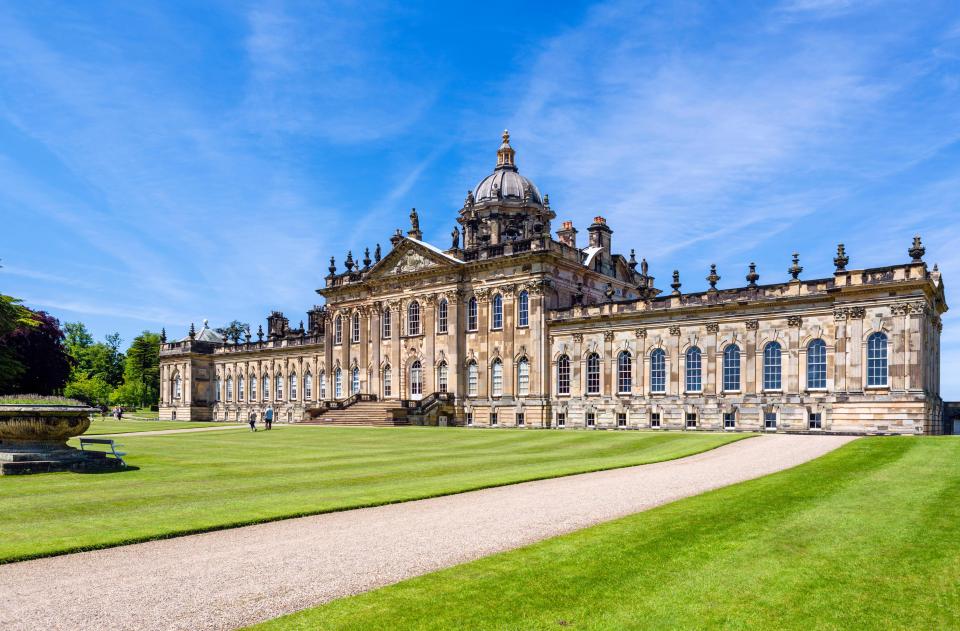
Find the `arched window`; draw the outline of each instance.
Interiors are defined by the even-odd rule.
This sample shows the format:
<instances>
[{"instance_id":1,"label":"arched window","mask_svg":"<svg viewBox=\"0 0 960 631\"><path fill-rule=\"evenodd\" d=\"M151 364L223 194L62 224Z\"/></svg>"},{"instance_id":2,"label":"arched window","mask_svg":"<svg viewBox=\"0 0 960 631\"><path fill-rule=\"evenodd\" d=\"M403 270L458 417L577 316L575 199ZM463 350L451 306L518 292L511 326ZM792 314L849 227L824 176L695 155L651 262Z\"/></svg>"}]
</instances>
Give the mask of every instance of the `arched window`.
<instances>
[{"instance_id":1,"label":"arched window","mask_svg":"<svg viewBox=\"0 0 960 631\"><path fill-rule=\"evenodd\" d=\"M180 399L182 395L182 380L181 375L177 374L174 379L174 399ZM219 378L217 383L218 393L217 400L219 400Z\"/></svg>"},{"instance_id":2,"label":"arched window","mask_svg":"<svg viewBox=\"0 0 960 631\"><path fill-rule=\"evenodd\" d=\"M418 301L412 301L408 307L408 335L420 335L420 309Z\"/></svg>"},{"instance_id":3,"label":"arched window","mask_svg":"<svg viewBox=\"0 0 960 631\"><path fill-rule=\"evenodd\" d=\"M479 371L476 362L471 361L468 365L467 373L468 381L468 396L477 396L478 392L478 387Z\"/></svg>"},{"instance_id":4,"label":"arched window","mask_svg":"<svg viewBox=\"0 0 960 631\"><path fill-rule=\"evenodd\" d=\"M262 391L261 395L264 401L269 400L270 382L268 375L264 374L262 378Z\"/></svg>"},{"instance_id":5,"label":"arched window","mask_svg":"<svg viewBox=\"0 0 960 631\"><path fill-rule=\"evenodd\" d=\"M357 312L355 312L352 317L351 324L351 339L352 343L359 343L360 339L360 314Z\"/></svg>"},{"instance_id":6,"label":"arched window","mask_svg":"<svg viewBox=\"0 0 960 631\"><path fill-rule=\"evenodd\" d=\"M740 350L737 345L731 344L724 349L723 358L723 391L732 392L740 391L741 387L740 366Z\"/></svg>"},{"instance_id":7,"label":"arched window","mask_svg":"<svg viewBox=\"0 0 960 631\"><path fill-rule=\"evenodd\" d=\"M289 375L289 390L290 400L296 400L298 395L298 380L295 371Z\"/></svg>"},{"instance_id":8,"label":"arched window","mask_svg":"<svg viewBox=\"0 0 960 631\"><path fill-rule=\"evenodd\" d=\"M448 333L448 301L443 297L438 304L437 313L437 329L438 333Z\"/></svg>"},{"instance_id":9,"label":"arched window","mask_svg":"<svg viewBox=\"0 0 960 631\"><path fill-rule=\"evenodd\" d=\"M245 397L245 382L244 378L241 374L239 377L238 375L237 390L237 395L238 401L244 401Z\"/></svg>"},{"instance_id":10,"label":"arched window","mask_svg":"<svg viewBox=\"0 0 960 631\"><path fill-rule=\"evenodd\" d=\"M381 328L381 332L382 338L387 339L391 338L391 312L390 307L383 309L382 315Z\"/></svg>"},{"instance_id":11,"label":"arched window","mask_svg":"<svg viewBox=\"0 0 960 631\"><path fill-rule=\"evenodd\" d=\"M308 371L305 375L303 380L304 400L307 401L312 400L313 395L312 374Z\"/></svg>"},{"instance_id":12,"label":"arched window","mask_svg":"<svg viewBox=\"0 0 960 631\"><path fill-rule=\"evenodd\" d=\"M437 381L438 391L445 394L448 390L448 368L447 363L444 361L439 364L437 371Z\"/></svg>"},{"instance_id":13,"label":"arched window","mask_svg":"<svg viewBox=\"0 0 960 631\"><path fill-rule=\"evenodd\" d=\"M257 379L256 375L252 375L249 379L249 398L250 402L255 402L257 397Z\"/></svg>"},{"instance_id":14,"label":"arched window","mask_svg":"<svg viewBox=\"0 0 960 631\"><path fill-rule=\"evenodd\" d=\"M392 371L390 365L385 365L382 372L382 389L384 398L392 396Z\"/></svg>"},{"instance_id":15,"label":"arched window","mask_svg":"<svg viewBox=\"0 0 960 631\"><path fill-rule=\"evenodd\" d=\"M588 357L587 361L586 380L586 390L587 394L600 394L600 356L596 353L591 353Z\"/></svg>"},{"instance_id":16,"label":"arched window","mask_svg":"<svg viewBox=\"0 0 960 631\"><path fill-rule=\"evenodd\" d=\"M558 394L566 395L570 394L570 361L568 355L562 355L558 358L557 365L557 390Z\"/></svg>"},{"instance_id":17,"label":"arched window","mask_svg":"<svg viewBox=\"0 0 960 631\"><path fill-rule=\"evenodd\" d=\"M529 325L529 295L527 291L523 289L518 296L518 326L525 327Z\"/></svg>"},{"instance_id":18,"label":"arched window","mask_svg":"<svg viewBox=\"0 0 960 631\"><path fill-rule=\"evenodd\" d=\"M478 304L475 297L471 297L468 302L467 313L467 329L470 331L476 331L478 328Z\"/></svg>"},{"instance_id":19,"label":"arched window","mask_svg":"<svg viewBox=\"0 0 960 631\"><path fill-rule=\"evenodd\" d=\"M528 359L524 357L520 359L517 365L517 394L520 396L525 396L529 395L530 374L530 365Z\"/></svg>"},{"instance_id":20,"label":"arched window","mask_svg":"<svg viewBox=\"0 0 960 631\"><path fill-rule=\"evenodd\" d=\"M492 303L491 322L491 329L502 329L503 325L503 300L502 295L496 294L493 299Z\"/></svg>"},{"instance_id":21,"label":"arched window","mask_svg":"<svg viewBox=\"0 0 960 631\"><path fill-rule=\"evenodd\" d=\"M352 371L351 380L351 394L358 394L360 391L360 371L358 367L354 367Z\"/></svg>"},{"instance_id":22,"label":"arched window","mask_svg":"<svg viewBox=\"0 0 960 631\"><path fill-rule=\"evenodd\" d=\"M215 379L215 402L221 402L221 397L222 381L219 375ZM174 387L174 398L179 398L179 389L177 386L176 379L179 379L179 375L175 378Z\"/></svg>"},{"instance_id":23,"label":"arched window","mask_svg":"<svg viewBox=\"0 0 960 631\"><path fill-rule=\"evenodd\" d=\"M320 371L318 376L319 382L319 396L320 400L327 400L327 385L325 375L325 371Z\"/></svg>"},{"instance_id":24,"label":"arched window","mask_svg":"<svg viewBox=\"0 0 960 631\"><path fill-rule=\"evenodd\" d=\"M617 391L621 394L629 394L632 389L632 359L631 354L627 351L622 351L618 354L617 365Z\"/></svg>"},{"instance_id":25,"label":"arched window","mask_svg":"<svg viewBox=\"0 0 960 631\"><path fill-rule=\"evenodd\" d=\"M412 398L421 396L423 392L423 376L422 365L420 361L416 360L411 364L410 373L410 392Z\"/></svg>"},{"instance_id":26,"label":"arched window","mask_svg":"<svg viewBox=\"0 0 960 631\"><path fill-rule=\"evenodd\" d=\"M867 386L886 386L888 381L887 336L881 332L877 332L869 335L867 346Z\"/></svg>"},{"instance_id":27,"label":"arched window","mask_svg":"<svg viewBox=\"0 0 960 631\"><path fill-rule=\"evenodd\" d=\"M275 378L275 400L280 401L283 399L283 380L282 375L278 373Z\"/></svg>"},{"instance_id":28,"label":"arched window","mask_svg":"<svg viewBox=\"0 0 960 631\"><path fill-rule=\"evenodd\" d=\"M826 343L821 339L815 339L808 344L807 351L807 389L826 389L826 384L827 364Z\"/></svg>"},{"instance_id":29,"label":"arched window","mask_svg":"<svg viewBox=\"0 0 960 631\"><path fill-rule=\"evenodd\" d=\"M665 350L657 348L651 353L650 360L650 391L656 393L664 393L666 390L666 373Z\"/></svg>"},{"instance_id":30,"label":"arched window","mask_svg":"<svg viewBox=\"0 0 960 631\"><path fill-rule=\"evenodd\" d=\"M768 390L780 390L782 386L781 371L781 358L782 352L780 344L776 342L769 342L764 349L763 374L763 389Z\"/></svg>"},{"instance_id":31,"label":"arched window","mask_svg":"<svg viewBox=\"0 0 960 631\"><path fill-rule=\"evenodd\" d=\"M502 396L503 392L503 365L501 359L495 359L492 364L491 369L491 396L496 397Z\"/></svg>"},{"instance_id":32,"label":"arched window","mask_svg":"<svg viewBox=\"0 0 960 631\"><path fill-rule=\"evenodd\" d=\"M226 400L229 402L233 400L233 380L232 376L228 376L226 380Z\"/></svg>"},{"instance_id":33,"label":"arched window","mask_svg":"<svg viewBox=\"0 0 960 631\"><path fill-rule=\"evenodd\" d=\"M343 388L342 371L339 367L335 369L334 390L335 399L339 399L343 398Z\"/></svg>"},{"instance_id":34,"label":"arched window","mask_svg":"<svg viewBox=\"0 0 960 631\"><path fill-rule=\"evenodd\" d=\"M702 355L701 350L697 347L692 347L686 351L686 392L700 392L702 389Z\"/></svg>"},{"instance_id":35,"label":"arched window","mask_svg":"<svg viewBox=\"0 0 960 631\"><path fill-rule=\"evenodd\" d=\"M342 317L339 315L337 315L334 321L334 344L338 345L342 343Z\"/></svg>"}]
</instances>

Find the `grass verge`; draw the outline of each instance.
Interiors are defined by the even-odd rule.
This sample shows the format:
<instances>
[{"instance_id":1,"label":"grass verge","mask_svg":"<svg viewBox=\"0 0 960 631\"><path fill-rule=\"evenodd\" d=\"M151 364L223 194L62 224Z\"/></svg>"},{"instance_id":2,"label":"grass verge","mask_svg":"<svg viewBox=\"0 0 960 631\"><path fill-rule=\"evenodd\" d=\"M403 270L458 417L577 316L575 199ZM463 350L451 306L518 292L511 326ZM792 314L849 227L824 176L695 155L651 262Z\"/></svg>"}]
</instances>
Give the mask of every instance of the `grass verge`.
<instances>
[{"instance_id":1,"label":"grass verge","mask_svg":"<svg viewBox=\"0 0 960 631\"><path fill-rule=\"evenodd\" d=\"M117 421L110 417L103 418L95 417L90 427L83 435L94 435L141 432L176 429L191 429L205 427L242 427L236 423L185 421L163 421L141 420L129 420Z\"/></svg>"},{"instance_id":2,"label":"grass verge","mask_svg":"<svg viewBox=\"0 0 960 631\"><path fill-rule=\"evenodd\" d=\"M254 628L263 631L306 629L673 629L712 628L737 629L960 629L960 437L878 437L861 439L794 469L675 502L653 510L270 621Z\"/></svg>"},{"instance_id":3,"label":"grass verge","mask_svg":"<svg viewBox=\"0 0 960 631\"><path fill-rule=\"evenodd\" d=\"M493 431L429 428L328 428L291 426L268 432L222 431L123 438L126 461L134 468L123 472L92 475L64 473L0 477L0 563L312 514L411 500L524 481L672 459L703 451L749 436L700 433Z\"/></svg>"}]
</instances>

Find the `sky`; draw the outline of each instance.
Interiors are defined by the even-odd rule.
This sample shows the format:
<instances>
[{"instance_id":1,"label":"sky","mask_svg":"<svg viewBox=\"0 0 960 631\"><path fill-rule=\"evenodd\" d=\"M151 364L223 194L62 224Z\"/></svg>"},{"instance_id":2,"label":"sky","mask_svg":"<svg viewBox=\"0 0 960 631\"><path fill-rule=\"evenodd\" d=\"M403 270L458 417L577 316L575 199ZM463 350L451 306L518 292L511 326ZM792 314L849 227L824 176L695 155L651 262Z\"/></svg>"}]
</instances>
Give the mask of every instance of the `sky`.
<instances>
[{"instance_id":1,"label":"sky","mask_svg":"<svg viewBox=\"0 0 960 631\"><path fill-rule=\"evenodd\" d=\"M960 307L951 288L960 282L960 4L955 1L785 0L770 2L669 1L429 3L361 2L51 2L0 2L0 290L66 321L84 321L97 339L117 330L127 343L142 330L165 330L172 339L207 317L215 327L236 318L256 327L275 308L297 323L316 302L332 254L341 270L346 252L384 245L416 206L426 239L444 248L467 191L492 170L502 130L509 127L520 171L547 193L559 217L584 229L596 214L607 217L616 251L646 257L661 289L678 268L685 292L705 289L710 263L717 263L721 288L742 286L749 262L756 261L762 282L786 281L792 252L799 252L804 278L829 277L837 242L845 243L852 269L904 263L913 234L922 234L929 264L939 263L952 309L943 317L943 398L960 400Z\"/></svg>"}]
</instances>

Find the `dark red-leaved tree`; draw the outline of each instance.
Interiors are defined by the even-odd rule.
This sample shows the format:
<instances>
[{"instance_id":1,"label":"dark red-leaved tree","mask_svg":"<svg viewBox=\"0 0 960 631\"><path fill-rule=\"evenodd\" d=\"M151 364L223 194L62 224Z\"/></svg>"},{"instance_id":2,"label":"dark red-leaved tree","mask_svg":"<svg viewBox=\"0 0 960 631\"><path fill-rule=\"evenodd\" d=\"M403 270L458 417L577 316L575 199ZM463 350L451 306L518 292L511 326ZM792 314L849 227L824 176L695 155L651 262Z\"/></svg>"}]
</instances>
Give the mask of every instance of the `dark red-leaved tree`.
<instances>
[{"instance_id":1,"label":"dark red-leaved tree","mask_svg":"<svg viewBox=\"0 0 960 631\"><path fill-rule=\"evenodd\" d=\"M24 367L23 372L16 378L12 388L13 392L47 395L60 393L65 385L70 373L70 360L64 345L64 336L57 319L43 311L33 311L32 316L36 321L36 326L18 326L15 330L0 338L0 347L6 348Z\"/></svg>"}]
</instances>

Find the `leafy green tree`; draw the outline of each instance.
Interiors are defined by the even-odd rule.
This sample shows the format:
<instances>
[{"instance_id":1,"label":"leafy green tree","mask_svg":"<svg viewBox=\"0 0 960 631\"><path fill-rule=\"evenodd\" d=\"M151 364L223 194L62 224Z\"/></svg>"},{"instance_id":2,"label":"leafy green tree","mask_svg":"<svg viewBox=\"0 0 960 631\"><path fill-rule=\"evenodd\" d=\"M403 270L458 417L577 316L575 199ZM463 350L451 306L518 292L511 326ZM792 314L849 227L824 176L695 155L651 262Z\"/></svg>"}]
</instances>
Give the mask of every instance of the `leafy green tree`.
<instances>
[{"instance_id":1,"label":"leafy green tree","mask_svg":"<svg viewBox=\"0 0 960 631\"><path fill-rule=\"evenodd\" d=\"M123 382L124 364L124 357L119 348L122 340L117 332L107 335L104 342L95 342L82 322L64 324L65 336L65 345L74 362L74 368L71 375L70 382L77 381L98 377L112 387L117 387Z\"/></svg>"},{"instance_id":2,"label":"leafy green tree","mask_svg":"<svg viewBox=\"0 0 960 631\"><path fill-rule=\"evenodd\" d=\"M124 373L124 384L125 392L131 392L134 385L139 386L139 398L138 405L142 407L159 402L159 360L160 334L145 331L140 335L135 337L127 352Z\"/></svg>"},{"instance_id":3,"label":"leafy green tree","mask_svg":"<svg viewBox=\"0 0 960 631\"><path fill-rule=\"evenodd\" d=\"M21 305L19 300L10 296L0 294L0 394L12 391L14 385L23 373L25 369L14 348L5 342L7 336L11 334L19 327L34 327L39 324L31 311Z\"/></svg>"},{"instance_id":4,"label":"leafy green tree","mask_svg":"<svg viewBox=\"0 0 960 631\"><path fill-rule=\"evenodd\" d=\"M7 385L13 392L40 394L44 395L59 394L63 389L70 374L71 366L71 359L64 346L64 334L57 319L43 311L32 312L30 325L22 324L7 334L0 338L0 348L4 348L9 356L13 356L23 367L22 372Z\"/></svg>"},{"instance_id":5,"label":"leafy green tree","mask_svg":"<svg viewBox=\"0 0 960 631\"><path fill-rule=\"evenodd\" d=\"M216 328L215 331L222 336L226 335L227 338L235 343L239 343L249 328L249 324L241 322L237 320L233 320L224 327Z\"/></svg>"},{"instance_id":6,"label":"leafy green tree","mask_svg":"<svg viewBox=\"0 0 960 631\"><path fill-rule=\"evenodd\" d=\"M111 402L111 396L113 392L113 387L100 376L96 375L89 377L82 372L77 374L72 374L70 380L63 391L65 396L78 399L92 405L105 406Z\"/></svg>"}]
</instances>

